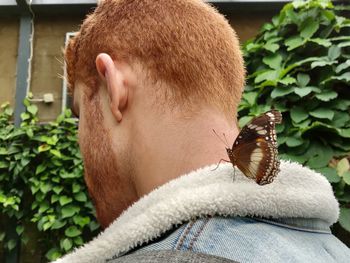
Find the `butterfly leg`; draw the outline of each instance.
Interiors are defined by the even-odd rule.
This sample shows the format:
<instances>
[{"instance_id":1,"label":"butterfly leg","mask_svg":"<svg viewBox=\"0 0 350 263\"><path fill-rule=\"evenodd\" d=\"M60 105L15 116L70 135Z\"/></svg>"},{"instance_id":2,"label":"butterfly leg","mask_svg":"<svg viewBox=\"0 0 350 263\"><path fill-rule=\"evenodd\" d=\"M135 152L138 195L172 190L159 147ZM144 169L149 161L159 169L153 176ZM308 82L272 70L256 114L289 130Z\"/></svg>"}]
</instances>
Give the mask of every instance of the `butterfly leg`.
<instances>
[{"instance_id":1,"label":"butterfly leg","mask_svg":"<svg viewBox=\"0 0 350 263\"><path fill-rule=\"evenodd\" d=\"M227 162L232 162L224 159L220 159L219 163L218 164L215 169L214 169L210 171L215 171L219 166L222 161Z\"/></svg>"}]
</instances>

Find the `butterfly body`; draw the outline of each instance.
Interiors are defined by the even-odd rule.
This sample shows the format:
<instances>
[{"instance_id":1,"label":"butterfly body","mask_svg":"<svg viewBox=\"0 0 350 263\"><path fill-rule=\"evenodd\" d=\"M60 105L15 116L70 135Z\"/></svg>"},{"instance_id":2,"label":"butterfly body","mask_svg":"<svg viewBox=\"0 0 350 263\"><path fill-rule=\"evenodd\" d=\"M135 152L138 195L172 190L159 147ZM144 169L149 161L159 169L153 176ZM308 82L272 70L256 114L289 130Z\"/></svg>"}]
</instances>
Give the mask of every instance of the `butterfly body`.
<instances>
[{"instance_id":1,"label":"butterfly body","mask_svg":"<svg viewBox=\"0 0 350 263\"><path fill-rule=\"evenodd\" d=\"M247 177L255 180L260 185L270 184L274 179L279 171L280 162L278 158L277 141L275 127L275 123L281 123L282 119L281 113L275 110L271 110L258 117L254 118L250 123L244 126L233 144L232 149L226 148L228 155L233 166L237 166Z\"/></svg>"}]
</instances>

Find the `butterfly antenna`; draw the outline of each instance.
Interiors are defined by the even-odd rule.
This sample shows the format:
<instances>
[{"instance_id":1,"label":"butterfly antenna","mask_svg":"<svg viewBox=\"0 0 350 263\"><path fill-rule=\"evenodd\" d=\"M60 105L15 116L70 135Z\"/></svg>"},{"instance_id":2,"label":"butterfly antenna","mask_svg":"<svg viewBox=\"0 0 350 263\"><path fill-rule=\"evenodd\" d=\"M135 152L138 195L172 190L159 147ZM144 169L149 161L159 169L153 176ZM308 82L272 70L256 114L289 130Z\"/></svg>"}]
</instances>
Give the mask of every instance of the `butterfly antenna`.
<instances>
[{"instance_id":1,"label":"butterfly antenna","mask_svg":"<svg viewBox=\"0 0 350 263\"><path fill-rule=\"evenodd\" d=\"M218 139L226 145L226 147L230 148L229 147L227 141L227 139L226 142L218 135L214 129L213 130L214 134L216 135ZM224 138L226 139L226 137Z\"/></svg>"}]
</instances>

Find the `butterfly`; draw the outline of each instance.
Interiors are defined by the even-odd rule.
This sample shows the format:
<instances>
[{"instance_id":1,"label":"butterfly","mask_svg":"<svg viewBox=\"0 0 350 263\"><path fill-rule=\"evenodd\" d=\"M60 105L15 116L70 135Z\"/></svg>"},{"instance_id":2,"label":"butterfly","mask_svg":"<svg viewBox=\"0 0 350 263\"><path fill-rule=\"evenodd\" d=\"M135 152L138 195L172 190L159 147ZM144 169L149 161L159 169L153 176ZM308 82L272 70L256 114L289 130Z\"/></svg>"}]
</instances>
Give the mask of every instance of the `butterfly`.
<instances>
[{"instance_id":1,"label":"butterfly","mask_svg":"<svg viewBox=\"0 0 350 263\"><path fill-rule=\"evenodd\" d=\"M255 118L249 123L243 127L238 136L233 144L232 148L226 148L227 153L230 160L234 167L237 166L242 171L245 176L254 180L260 185L263 185L271 183L279 172L280 162L278 158L277 139L276 135L275 124L283 122L281 113L275 110L271 110Z\"/></svg>"}]
</instances>

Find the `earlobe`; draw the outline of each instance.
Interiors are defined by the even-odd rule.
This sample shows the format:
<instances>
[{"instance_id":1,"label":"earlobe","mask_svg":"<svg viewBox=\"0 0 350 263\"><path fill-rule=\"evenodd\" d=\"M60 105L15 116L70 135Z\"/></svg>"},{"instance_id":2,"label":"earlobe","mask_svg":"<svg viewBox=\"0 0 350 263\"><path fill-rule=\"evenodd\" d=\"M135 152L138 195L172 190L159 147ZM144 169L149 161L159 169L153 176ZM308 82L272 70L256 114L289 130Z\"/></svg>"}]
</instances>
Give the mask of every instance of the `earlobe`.
<instances>
[{"instance_id":1,"label":"earlobe","mask_svg":"<svg viewBox=\"0 0 350 263\"><path fill-rule=\"evenodd\" d=\"M127 88L124 83L124 76L122 71L117 68L115 63L111 57L108 54L102 53L96 57L96 67L102 81L106 84L107 90L110 100L110 108L113 115L118 122L121 122L123 116L122 111L125 109L128 95Z\"/></svg>"}]
</instances>

